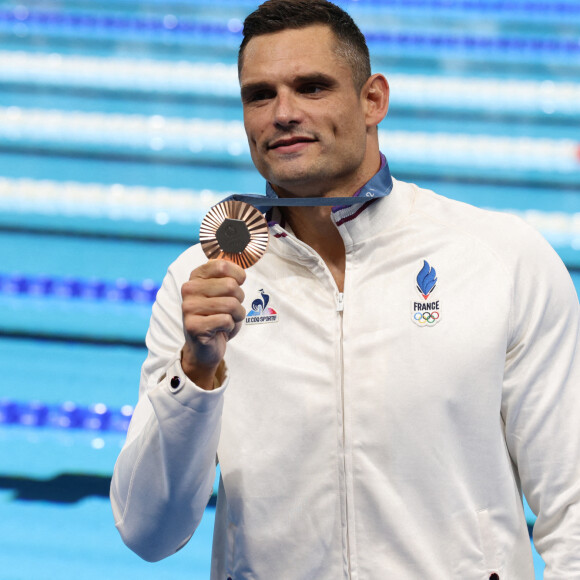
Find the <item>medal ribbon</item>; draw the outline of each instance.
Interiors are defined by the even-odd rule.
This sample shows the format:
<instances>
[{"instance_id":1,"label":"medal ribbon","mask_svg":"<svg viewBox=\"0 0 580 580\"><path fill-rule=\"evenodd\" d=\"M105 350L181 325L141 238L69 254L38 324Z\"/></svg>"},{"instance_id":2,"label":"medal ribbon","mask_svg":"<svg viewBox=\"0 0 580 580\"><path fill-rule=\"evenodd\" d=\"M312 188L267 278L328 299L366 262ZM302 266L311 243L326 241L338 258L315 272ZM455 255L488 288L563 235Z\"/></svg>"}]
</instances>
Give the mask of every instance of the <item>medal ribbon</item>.
<instances>
[{"instance_id":1,"label":"medal ribbon","mask_svg":"<svg viewBox=\"0 0 580 580\"><path fill-rule=\"evenodd\" d=\"M234 194L223 201L235 200L249 204L264 212L273 207L304 207L327 206L336 206L337 209L363 203L389 195L394 186L386 158L381 153L381 168L376 175L351 197L342 197L282 198L278 197L271 185L267 182L266 195L246 194Z\"/></svg>"},{"instance_id":2,"label":"medal ribbon","mask_svg":"<svg viewBox=\"0 0 580 580\"><path fill-rule=\"evenodd\" d=\"M381 167L377 174L351 197L279 198L270 184L267 184L265 196L248 194L235 194L212 207L201 223L199 237L202 248L209 259L227 259L244 268L248 268L257 262L265 253L268 245L268 224L261 213L268 211L273 207L293 207L334 206L332 211L367 202L389 195L393 187L393 182L386 159L381 153Z\"/></svg>"}]
</instances>

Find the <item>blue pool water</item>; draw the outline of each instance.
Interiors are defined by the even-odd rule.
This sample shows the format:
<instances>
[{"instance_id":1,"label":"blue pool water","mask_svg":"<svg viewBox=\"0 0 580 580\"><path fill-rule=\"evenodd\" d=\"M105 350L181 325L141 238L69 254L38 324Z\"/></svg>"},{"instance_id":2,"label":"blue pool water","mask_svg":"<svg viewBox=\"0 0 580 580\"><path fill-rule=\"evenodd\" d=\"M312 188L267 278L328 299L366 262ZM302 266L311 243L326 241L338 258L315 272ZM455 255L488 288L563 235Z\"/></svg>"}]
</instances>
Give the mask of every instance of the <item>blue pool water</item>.
<instances>
[{"instance_id":1,"label":"blue pool water","mask_svg":"<svg viewBox=\"0 0 580 580\"><path fill-rule=\"evenodd\" d=\"M153 294L173 259L197 240L200 219L207 208L194 200L221 198L229 192L263 192L263 180L253 169L243 137L234 68L241 21L258 3L248 0L99 0L66 0L56 3L0 0L0 397L0 413L17 413L21 421L0 420L0 580L208 578L214 510L210 505L200 527L187 547L166 561L149 565L130 552L117 535L106 493L114 463L123 442L127 415L136 402L139 369L147 353L144 345ZM374 70L391 78L391 113L381 125L381 142L394 175L455 199L490 209L515 212L541 231L563 259L580 294L580 49L580 7L577 2L455 2L379 0L339 1L351 12L369 38ZM97 404L114 418L105 430L98 427ZM543 563L535 551L536 578L542 578ZM204 73L192 74L191 65L207 66ZM180 198L184 203L169 209L170 201Z\"/></svg>"}]
</instances>

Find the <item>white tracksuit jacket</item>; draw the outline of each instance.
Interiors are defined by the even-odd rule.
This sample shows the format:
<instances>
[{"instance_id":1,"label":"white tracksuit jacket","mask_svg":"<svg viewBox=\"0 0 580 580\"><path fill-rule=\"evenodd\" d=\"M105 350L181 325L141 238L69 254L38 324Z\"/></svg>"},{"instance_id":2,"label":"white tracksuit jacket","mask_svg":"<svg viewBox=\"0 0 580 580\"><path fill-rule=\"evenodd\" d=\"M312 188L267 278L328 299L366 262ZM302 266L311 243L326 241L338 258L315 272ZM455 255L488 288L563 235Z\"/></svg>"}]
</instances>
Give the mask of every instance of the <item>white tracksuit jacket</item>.
<instances>
[{"instance_id":1,"label":"white tracksuit jacket","mask_svg":"<svg viewBox=\"0 0 580 580\"><path fill-rule=\"evenodd\" d=\"M247 271L244 305L249 315L240 333L227 345L227 377L220 388L206 393L185 377L178 362L183 340L180 288L194 268L206 261L198 245L186 251L169 269L154 306L147 342L150 353L143 367L139 399L125 445L116 464L111 493L115 522L127 545L148 561L168 557L187 542L202 517L214 481L216 456L221 466L211 579L308 580L368 579L419 580L533 580L534 574L521 490L538 516L534 542L546 562L545 580L580 580L580 398L579 307L576 292L562 262L542 238L516 217L479 210L397 180L389 197L332 213L346 247L345 292L340 294L322 258L279 225L271 225L270 248L263 259Z\"/></svg>"}]
</instances>

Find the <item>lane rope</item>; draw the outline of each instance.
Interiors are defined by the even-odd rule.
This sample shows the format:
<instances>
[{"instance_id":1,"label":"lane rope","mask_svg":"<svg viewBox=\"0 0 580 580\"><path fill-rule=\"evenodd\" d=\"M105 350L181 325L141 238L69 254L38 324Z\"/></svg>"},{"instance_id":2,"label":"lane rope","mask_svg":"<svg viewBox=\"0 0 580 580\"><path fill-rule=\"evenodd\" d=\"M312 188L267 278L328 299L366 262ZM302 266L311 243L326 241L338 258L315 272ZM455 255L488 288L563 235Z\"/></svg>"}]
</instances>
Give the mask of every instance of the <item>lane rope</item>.
<instances>
[{"instance_id":1,"label":"lane rope","mask_svg":"<svg viewBox=\"0 0 580 580\"><path fill-rule=\"evenodd\" d=\"M102 403L98 403L85 406L69 401L58 404L49 404L39 401L22 402L9 399L0 399L0 425L15 425L38 428L75 429L94 431L126 432L134 410L133 406L127 405L118 408L112 408Z\"/></svg>"}]
</instances>

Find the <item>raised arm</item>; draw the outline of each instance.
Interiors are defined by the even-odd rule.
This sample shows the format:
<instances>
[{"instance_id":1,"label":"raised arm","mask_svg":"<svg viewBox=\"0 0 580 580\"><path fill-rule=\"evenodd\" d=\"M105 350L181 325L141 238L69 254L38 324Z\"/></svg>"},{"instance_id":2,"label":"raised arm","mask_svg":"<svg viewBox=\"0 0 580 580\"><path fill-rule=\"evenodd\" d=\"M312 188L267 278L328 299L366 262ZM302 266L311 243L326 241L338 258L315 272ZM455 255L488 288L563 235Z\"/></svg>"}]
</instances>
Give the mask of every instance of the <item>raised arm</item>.
<instances>
[{"instance_id":1,"label":"raised arm","mask_svg":"<svg viewBox=\"0 0 580 580\"><path fill-rule=\"evenodd\" d=\"M227 341L236 334L243 319L243 293L240 286L245 277L244 271L232 263L213 261L195 269L187 280L178 266L171 267L154 304L147 342L149 353L142 370L139 399L131 423L126 442L116 464L111 485L111 501L116 525L126 545L147 561L157 561L172 554L185 545L198 526L213 488L217 447L220 433L224 391L227 384L227 373L223 360Z\"/></svg>"}]
</instances>

